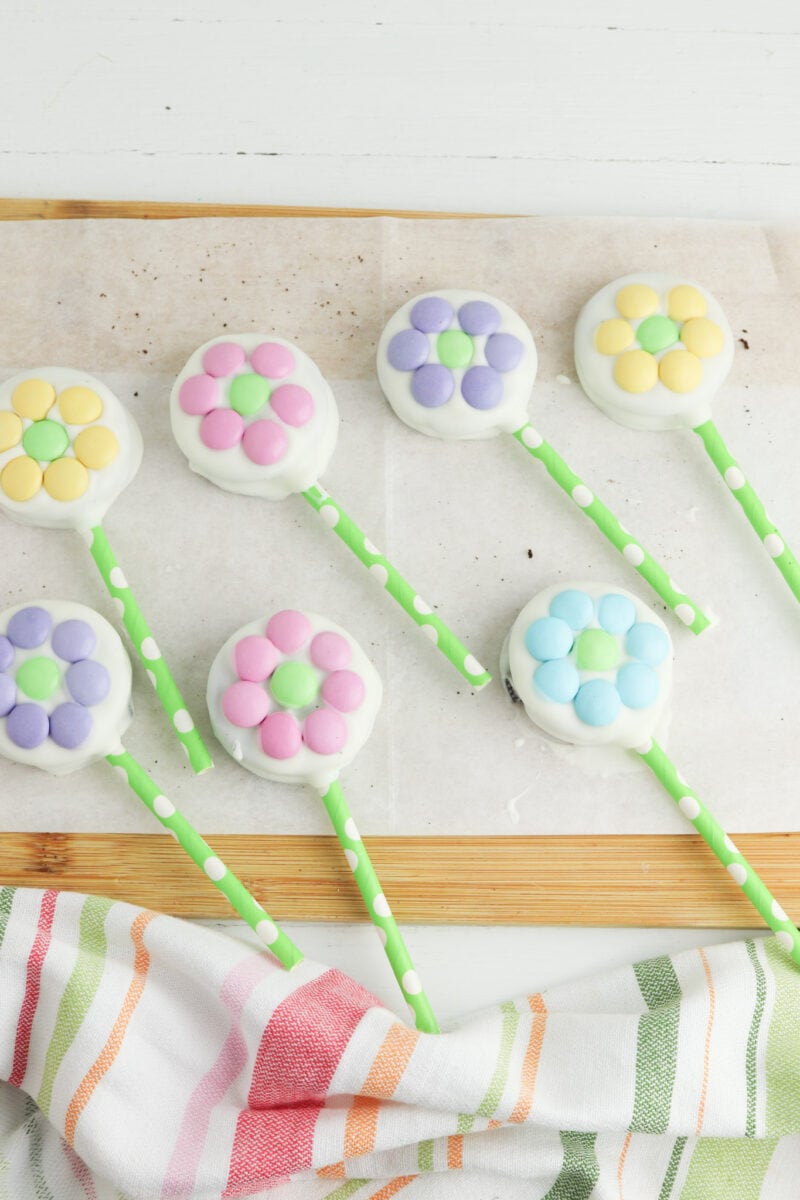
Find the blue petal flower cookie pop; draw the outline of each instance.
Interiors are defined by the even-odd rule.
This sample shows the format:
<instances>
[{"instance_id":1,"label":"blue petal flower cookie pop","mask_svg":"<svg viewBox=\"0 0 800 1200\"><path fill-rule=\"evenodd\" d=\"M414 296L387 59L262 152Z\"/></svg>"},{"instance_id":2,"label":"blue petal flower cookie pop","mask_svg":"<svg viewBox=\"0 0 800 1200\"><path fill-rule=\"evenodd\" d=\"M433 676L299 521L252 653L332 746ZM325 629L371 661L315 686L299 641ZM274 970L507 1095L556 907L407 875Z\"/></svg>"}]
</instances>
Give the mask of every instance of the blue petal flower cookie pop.
<instances>
[{"instance_id":1,"label":"blue petal flower cookie pop","mask_svg":"<svg viewBox=\"0 0 800 1200\"><path fill-rule=\"evenodd\" d=\"M687 784L654 736L665 714L671 693L673 647L665 624L644 602L621 588L594 583L551 586L538 594L524 607L514 623L504 645L501 668L507 689L515 701L521 701L532 722L555 739L577 745L616 744L639 755L738 885L793 959L800 964L800 932L713 815Z\"/></svg>"}]
</instances>

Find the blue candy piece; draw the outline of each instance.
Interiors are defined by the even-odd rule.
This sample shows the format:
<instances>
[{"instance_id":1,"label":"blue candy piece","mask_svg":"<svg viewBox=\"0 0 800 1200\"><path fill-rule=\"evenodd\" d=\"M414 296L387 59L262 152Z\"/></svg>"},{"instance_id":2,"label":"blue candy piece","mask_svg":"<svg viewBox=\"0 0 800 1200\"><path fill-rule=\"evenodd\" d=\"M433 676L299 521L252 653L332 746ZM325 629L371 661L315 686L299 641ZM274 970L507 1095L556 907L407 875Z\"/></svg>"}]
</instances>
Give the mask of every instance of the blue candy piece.
<instances>
[{"instance_id":1,"label":"blue candy piece","mask_svg":"<svg viewBox=\"0 0 800 1200\"><path fill-rule=\"evenodd\" d=\"M53 651L60 657L66 661L73 662L89 658L96 646L96 636L94 631L88 623L79 619L68 619L55 626L51 639Z\"/></svg>"},{"instance_id":2,"label":"blue candy piece","mask_svg":"<svg viewBox=\"0 0 800 1200\"><path fill-rule=\"evenodd\" d=\"M403 371L412 371L424 364L427 360L429 351L429 344L426 335L416 329L404 329L395 334L389 343L387 350L387 357L390 364L397 369Z\"/></svg>"},{"instance_id":3,"label":"blue candy piece","mask_svg":"<svg viewBox=\"0 0 800 1200\"><path fill-rule=\"evenodd\" d=\"M630 630L636 620L636 611L634 603L627 597L619 594L607 594L601 598L598 604L598 620L601 627L608 632L615 635L626 633Z\"/></svg>"},{"instance_id":4,"label":"blue candy piece","mask_svg":"<svg viewBox=\"0 0 800 1200\"><path fill-rule=\"evenodd\" d=\"M109 673L105 667L100 663L88 659L72 663L66 673L66 681L68 689L74 700L85 707L89 707L99 703L106 698L110 690L111 680Z\"/></svg>"},{"instance_id":5,"label":"blue candy piece","mask_svg":"<svg viewBox=\"0 0 800 1200\"><path fill-rule=\"evenodd\" d=\"M16 687L15 683L8 675L0 674L0 717L6 716L14 706L16 702Z\"/></svg>"},{"instance_id":6,"label":"blue candy piece","mask_svg":"<svg viewBox=\"0 0 800 1200\"><path fill-rule=\"evenodd\" d=\"M5 635L0 635L0 671L5 671L12 662L14 657L14 647L10 640Z\"/></svg>"},{"instance_id":7,"label":"blue candy piece","mask_svg":"<svg viewBox=\"0 0 800 1200\"><path fill-rule=\"evenodd\" d=\"M489 338L485 347L485 356L488 364L498 371L503 372L511 371L518 365L522 358L524 350L522 342L513 335L505 333L496 333Z\"/></svg>"},{"instance_id":8,"label":"blue candy piece","mask_svg":"<svg viewBox=\"0 0 800 1200\"><path fill-rule=\"evenodd\" d=\"M39 705L31 703L22 703L13 708L6 719L6 732L10 740L16 745L24 749L35 749L47 738L49 727L47 712Z\"/></svg>"},{"instance_id":9,"label":"blue candy piece","mask_svg":"<svg viewBox=\"0 0 800 1200\"><path fill-rule=\"evenodd\" d=\"M534 684L536 688L546 699L558 704L566 704L573 700L578 691L580 684L580 675L577 669L570 660L563 658L542 663L534 673Z\"/></svg>"},{"instance_id":10,"label":"blue candy piece","mask_svg":"<svg viewBox=\"0 0 800 1200\"><path fill-rule=\"evenodd\" d=\"M618 715L621 707L620 695L614 685L607 680L595 678L581 686L574 700L574 709L581 722L594 727L603 727L612 724Z\"/></svg>"},{"instance_id":11,"label":"blue candy piece","mask_svg":"<svg viewBox=\"0 0 800 1200\"><path fill-rule=\"evenodd\" d=\"M434 408L439 407L448 401L454 389L454 379L452 373L443 365L436 363L423 364L416 370L412 378L412 392L418 403L427 408Z\"/></svg>"},{"instance_id":12,"label":"blue candy piece","mask_svg":"<svg viewBox=\"0 0 800 1200\"><path fill-rule=\"evenodd\" d=\"M551 616L559 618L567 623L574 632L584 629L592 619L594 611L594 607L591 597L587 594L577 589L568 589L557 594L550 603L549 610Z\"/></svg>"},{"instance_id":13,"label":"blue candy piece","mask_svg":"<svg viewBox=\"0 0 800 1200\"><path fill-rule=\"evenodd\" d=\"M617 675L617 688L623 704L627 707L633 709L641 709L646 708L653 704L658 697L660 689L658 677L655 671L650 667L641 662L631 662L621 667Z\"/></svg>"},{"instance_id":14,"label":"blue candy piece","mask_svg":"<svg viewBox=\"0 0 800 1200\"><path fill-rule=\"evenodd\" d=\"M651 667L659 666L670 652L670 641L668 635L660 626L647 622L634 624L626 636L626 649L630 657L637 659Z\"/></svg>"},{"instance_id":15,"label":"blue candy piece","mask_svg":"<svg viewBox=\"0 0 800 1200\"><path fill-rule=\"evenodd\" d=\"M526 648L532 657L542 662L565 657L571 650L573 643L572 631L566 621L553 617L545 617L534 621L528 628L524 637Z\"/></svg>"},{"instance_id":16,"label":"blue candy piece","mask_svg":"<svg viewBox=\"0 0 800 1200\"><path fill-rule=\"evenodd\" d=\"M52 623L49 613L43 608L36 606L30 606L16 612L9 621L7 631L8 638L15 646L25 649L35 648L43 644L49 635Z\"/></svg>"}]
</instances>

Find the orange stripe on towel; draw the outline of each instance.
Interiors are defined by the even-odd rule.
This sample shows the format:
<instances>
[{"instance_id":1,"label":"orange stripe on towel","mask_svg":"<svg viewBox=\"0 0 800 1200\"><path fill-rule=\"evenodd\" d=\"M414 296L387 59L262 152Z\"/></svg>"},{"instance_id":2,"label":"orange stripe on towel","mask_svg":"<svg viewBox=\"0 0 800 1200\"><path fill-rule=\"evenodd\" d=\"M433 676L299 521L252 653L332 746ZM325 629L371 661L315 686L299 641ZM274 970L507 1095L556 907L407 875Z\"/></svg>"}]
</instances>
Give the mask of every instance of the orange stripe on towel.
<instances>
[{"instance_id":1,"label":"orange stripe on towel","mask_svg":"<svg viewBox=\"0 0 800 1200\"><path fill-rule=\"evenodd\" d=\"M708 1089L710 1065L710 1048L712 1031L715 1015L716 1001L712 975L707 957L703 949L698 950L704 968L709 996L709 1005L704 1048L703 1076L696 1128L696 1136L700 1135L703 1125Z\"/></svg>"},{"instance_id":2,"label":"orange stripe on towel","mask_svg":"<svg viewBox=\"0 0 800 1200\"><path fill-rule=\"evenodd\" d=\"M463 1169L463 1136L462 1134L448 1136L447 1143L447 1168L451 1170Z\"/></svg>"},{"instance_id":3,"label":"orange stripe on towel","mask_svg":"<svg viewBox=\"0 0 800 1200\"><path fill-rule=\"evenodd\" d=\"M147 926L157 915L153 912L142 912L136 917L131 928L131 937L135 948L133 972L133 977L129 986L121 1009L108 1038L99 1056L84 1078L70 1101L65 1120L65 1138L69 1145L73 1145L77 1123L97 1087L114 1062L122 1045L129 1023L143 993L151 959L144 943L144 932Z\"/></svg>"},{"instance_id":4,"label":"orange stripe on towel","mask_svg":"<svg viewBox=\"0 0 800 1200\"><path fill-rule=\"evenodd\" d=\"M379 1191L372 1194L369 1200L389 1200L399 1191L418 1177L415 1175L397 1177L382 1187Z\"/></svg>"},{"instance_id":5,"label":"orange stripe on towel","mask_svg":"<svg viewBox=\"0 0 800 1200\"><path fill-rule=\"evenodd\" d=\"M618 1192L619 1200L623 1200L623 1191L622 1182L625 1164L631 1142L632 1134L628 1132L625 1138L618 1163L617 1174Z\"/></svg>"},{"instance_id":6,"label":"orange stripe on towel","mask_svg":"<svg viewBox=\"0 0 800 1200\"><path fill-rule=\"evenodd\" d=\"M547 1010L541 994L528 996L528 1002L534 1017L521 1071L521 1086L519 1098L509 1119L510 1124L524 1123L530 1112L545 1032Z\"/></svg>"},{"instance_id":7,"label":"orange stripe on towel","mask_svg":"<svg viewBox=\"0 0 800 1200\"><path fill-rule=\"evenodd\" d=\"M377 1053L359 1094L355 1097L346 1119L344 1139L344 1158L348 1159L371 1152L374 1147L381 1101L391 1098L400 1082L420 1036L418 1032L397 1023L390 1027Z\"/></svg>"}]
</instances>

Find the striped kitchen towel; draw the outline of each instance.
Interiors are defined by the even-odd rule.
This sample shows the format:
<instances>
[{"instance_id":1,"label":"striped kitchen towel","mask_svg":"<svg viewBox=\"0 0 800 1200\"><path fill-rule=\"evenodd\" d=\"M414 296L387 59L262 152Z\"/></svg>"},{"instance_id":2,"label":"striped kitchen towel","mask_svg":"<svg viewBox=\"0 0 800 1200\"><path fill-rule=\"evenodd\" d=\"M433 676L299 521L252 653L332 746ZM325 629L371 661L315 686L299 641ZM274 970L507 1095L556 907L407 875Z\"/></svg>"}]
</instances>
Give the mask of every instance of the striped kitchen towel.
<instances>
[{"instance_id":1,"label":"striped kitchen towel","mask_svg":"<svg viewBox=\"0 0 800 1200\"><path fill-rule=\"evenodd\" d=\"M140 1200L269 1196L270 1200L420 1200L601 1200L795 1200L800 1194L800 975L773 938L747 940L640 963L591 979L508 1001L437 1036L416 1033L341 972L307 961L288 974L256 947L209 929L92 896L6 888L0 891L0 1122L0 1196L15 1200Z\"/></svg>"}]
</instances>

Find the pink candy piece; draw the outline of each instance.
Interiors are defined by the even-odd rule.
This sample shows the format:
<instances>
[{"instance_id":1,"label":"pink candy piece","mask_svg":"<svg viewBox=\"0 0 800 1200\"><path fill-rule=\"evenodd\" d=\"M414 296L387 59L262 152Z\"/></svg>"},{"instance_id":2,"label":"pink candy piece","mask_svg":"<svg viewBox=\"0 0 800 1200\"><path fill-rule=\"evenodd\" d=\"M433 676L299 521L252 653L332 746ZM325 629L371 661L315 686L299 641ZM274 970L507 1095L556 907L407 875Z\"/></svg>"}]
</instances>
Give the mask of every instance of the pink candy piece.
<instances>
[{"instance_id":1,"label":"pink candy piece","mask_svg":"<svg viewBox=\"0 0 800 1200\"><path fill-rule=\"evenodd\" d=\"M299 427L307 423L314 416L314 403L312 395L304 388L294 384L284 384L274 390L270 397L270 402L273 409L286 424L295 427Z\"/></svg>"},{"instance_id":2,"label":"pink candy piece","mask_svg":"<svg viewBox=\"0 0 800 1200\"><path fill-rule=\"evenodd\" d=\"M244 422L241 416L233 410L220 408L209 413L204 417L200 427L200 437L204 444L212 450L220 451L234 447L241 440L244 429Z\"/></svg>"},{"instance_id":3,"label":"pink candy piece","mask_svg":"<svg viewBox=\"0 0 800 1200\"><path fill-rule=\"evenodd\" d=\"M298 650L304 646L311 636L311 626L306 616L297 610L283 610L271 616L266 629L267 636L278 649L284 653L291 653Z\"/></svg>"},{"instance_id":4,"label":"pink candy piece","mask_svg":"<svg viewBox=\"0 0 800 1200\"><path fill-rule=\"evenodd\" d=\"M287 376L295 369L295 360L290 350L285 346L275 343L262 343L252 352L250 359L253 369L260 375L274 379L283 378Z\"/></svg>"},{"instance_id":5,"label":"pink candy piece","mask_svg":"<svg viewBox=\"0 0 800 1200\"><path fill-rule=\"evenodd\" d=\"M233 374L246 360L245 350L238 344L233 342L219 342L209 348L203 356L203 368L208 375L218 378Z\"/></svg>"},{"instance_id":6,"label":"pink candy piece","mask_svg":"<svg viewBox=\"0 0 800 1200\"><path fill-rule=\"evenodd\" d=\"M277 462L285 455L288 445L287 436L283 428L273 421L266 419L261 419L253 422L245 431L242 440L243 449L250 460L259 465L271 465Z\"/></svg>"},{"instance_id":7,"label":"pink candy piece","mask_svg":"<svg viewBox=\"0 0 800 1200\"><path fill-rule=\"evenodd\" d=\"M218 383L209 376L204 374L189 377L182 383L179 393L179 404L183 411L190 415L203 415L215 408L220 399Z\"/></svg>"},{"instance_id":8,"label":"pink candy piece","mask_svg":"<svg viewBox=\"0 0 800 1200\"><path fill-rule=\"evenodd\" d=\"M311 642L310 655L313 664L323 670L336 671L349 665L352 655L351 647L345 638L335 632L323 632L315 635Z\"/></svg>"},{"instance_id":9,"label":"pink candy piece","mask_svg":"<svg viewBox=\"0 0 800 1200\"><path fill-rule=\"evenodd\" d=\"M321 693L323 699L334 708L340 712L348 713L354 711L362 704L365 694L364 684L360 676L351 670L338 670L329 675L322 686Z\"/></svg>"},{"instance_id":10,"label":"pink candy piece","mask_svg":"<svg viewBox=\"0 0 800 1200\"><path fill-rule=\"evenodd\" d=\"M265 690L256 683L244 681L235 683L228 687L222 697L222 707L225 717L234 725L241 728L251 728L262 723L269 710L270 702Z\"/></svg>"},{"instance_id":11,"label":"pink candy piece","mask_svg":"<svg viewBox=\"0 0 800 1200\"><path fill-rule=\"evenodd\" d=\"M309 748L316 753L324 755L334 754L341 750L347 739L347 724L344 718L337 712L332 709L322 708L310 713L305 720L303 734L304 741Z\"/></svg>"},{"instance_id":12,"label":"pink candy piece","mask_svg":"<svg viewBox=\"0 0 800 1200\"><path fill-rule=\"evenodd\" d=\"M262 682L270 676L277 665L279 654L274 644L264 636L250 635L241 639L234 648L234 660L236 672L241 680L256 682Z\"/></svg>"},{"instance_id":13,"label":"pink candy piece","mask_svg":"<svg viewBox=\"0 0 800 1200\"><path fill-rule=\"evenodd\" d=\"M282 711L268 715L260 727L260 738L263 751L269 757L283 760L293 757L301 747L302 741L301 731L296 720L290 713Z\"/></svg>"}]
</instances>

